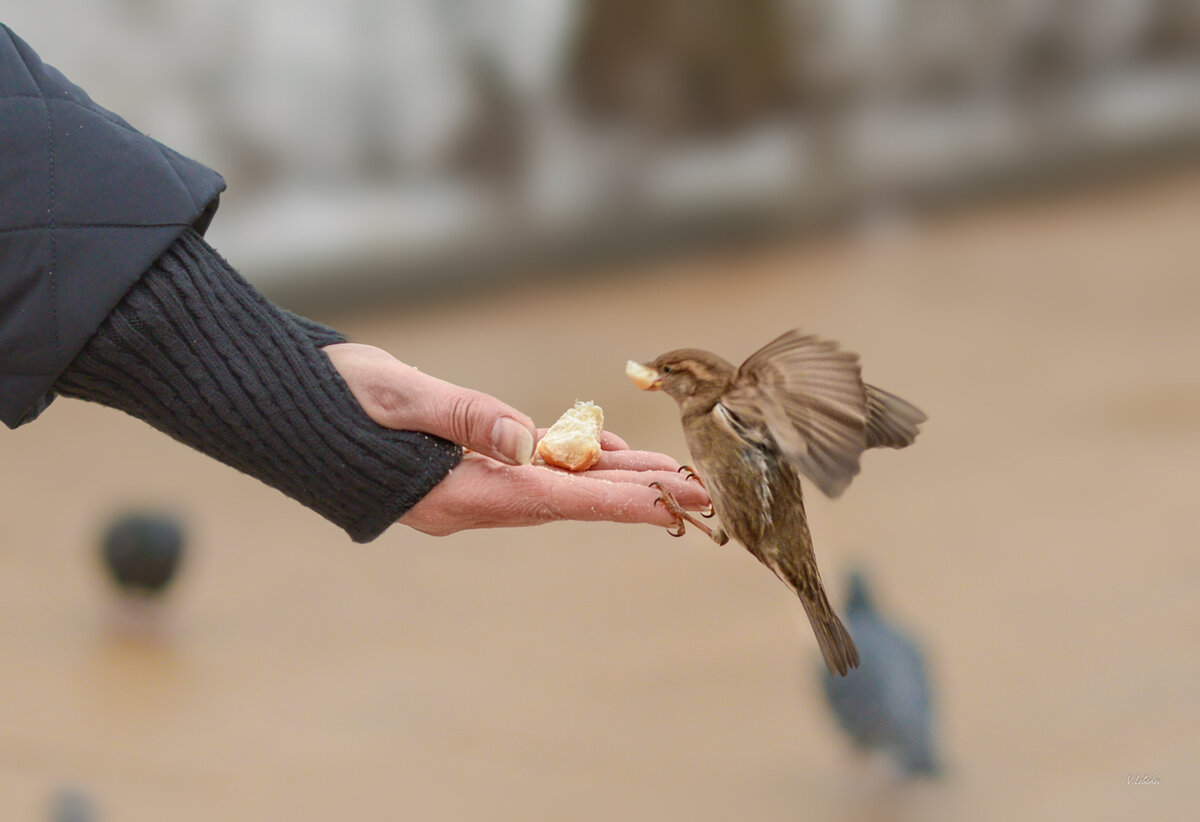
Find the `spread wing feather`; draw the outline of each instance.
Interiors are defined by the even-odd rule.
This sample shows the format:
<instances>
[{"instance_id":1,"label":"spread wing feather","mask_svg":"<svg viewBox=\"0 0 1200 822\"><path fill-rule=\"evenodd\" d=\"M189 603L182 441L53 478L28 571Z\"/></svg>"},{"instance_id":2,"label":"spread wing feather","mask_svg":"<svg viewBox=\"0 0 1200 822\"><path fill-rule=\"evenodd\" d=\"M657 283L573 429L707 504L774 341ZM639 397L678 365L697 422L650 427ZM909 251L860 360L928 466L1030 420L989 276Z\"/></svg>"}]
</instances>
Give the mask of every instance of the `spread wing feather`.
<instances>
[{"instance_id":1,"label":"spread wing feather","mask_svg":"<svg viewBox=\"0 0 1200 822\"><path fill-rule=\"evenodd\" d=\"M797 470L812 481L829 497L838 498L859 471L859 456L868 446L868 407L857 354L840 350L835 342L791 330L752 354L740 367L720 402L745 425L763 424Z\"/></svg>"},{"instance_id":2,"label":"spread wing feather","mask_svg":"<svg viewBox=\"0 0 1200 822\"><path fill-rule=\"evenodd\" d=\"M917 427L928 418L925 414L908 402L895 395L871 385L867 384L865 388L867 405L867 448L882 447L903 448L912 444L919 432Z\"/></svg>"}]
</instances>

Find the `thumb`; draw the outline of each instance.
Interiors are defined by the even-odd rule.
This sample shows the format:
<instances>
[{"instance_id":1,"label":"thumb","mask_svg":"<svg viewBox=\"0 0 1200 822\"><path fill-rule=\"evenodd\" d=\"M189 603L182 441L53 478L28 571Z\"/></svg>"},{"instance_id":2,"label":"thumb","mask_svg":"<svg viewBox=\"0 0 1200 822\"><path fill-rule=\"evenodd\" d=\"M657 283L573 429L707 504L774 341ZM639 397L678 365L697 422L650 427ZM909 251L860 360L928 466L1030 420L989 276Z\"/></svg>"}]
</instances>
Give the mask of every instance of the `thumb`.
<instances>
[{"instance_id":1,"label":"thumb","mask_svg":"<svg viewBox=\"0 0 1200 822\"><path fill-rule=\"evenodd\" d=\"M445 438L492 458L514 465L531 463L538 431L529 417L490 395L464 388L430 377L430 387L423 395L424 419L410 426Z\"/></svg>"},{"instance_id":2,"label":"thumb","mask_svg":"<svg viewBox=\"0 0 1200 822\"><path fill-rule=\"evenodd\" d=\"M373 347L347 343L327 346L324 350L368 415L378 424L395 429L419 431L441 437L498 460L511 464L525 464L531 462L537 431L529 417L490 395L458 386L424 373Z\"/></svg>"}]
</instances>

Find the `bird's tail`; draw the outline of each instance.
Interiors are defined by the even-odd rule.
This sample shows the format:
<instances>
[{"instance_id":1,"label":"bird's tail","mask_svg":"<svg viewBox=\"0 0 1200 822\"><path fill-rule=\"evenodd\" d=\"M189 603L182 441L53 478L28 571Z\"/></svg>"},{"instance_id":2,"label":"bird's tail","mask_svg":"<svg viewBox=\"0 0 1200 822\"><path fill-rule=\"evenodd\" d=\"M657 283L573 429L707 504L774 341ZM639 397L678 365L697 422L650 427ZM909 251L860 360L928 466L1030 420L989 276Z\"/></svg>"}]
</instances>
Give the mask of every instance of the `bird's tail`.
<instances>
[{"instance_id":1,"label":"bird's tail","mask_svg":"<svg viewBox=\"0 0 1200 822\"><path fill-rule=\"evenodd\" d=\"M849 670L858 666L860 661L857 649L848 631L829 603L822 589L818 587L816 591L817 597L801 595L800 598L827 666L831 674L845 676Z\"/></svg>"},{"instance_id":2,"label":"bird's tail","mask_svg":"<svg viewBox=\"0 0 1200 822\"><path fill-rule=\"evenodd\" d=\"M859 666L858 652L851 636L831 606L822 583L801 499L797 496L791 530L797 543L781 550L771 544L763 554L755 553L776 575L796 593L802 604L828 668L833 675L845 676L850 669Z\"/></svg>"},{"instance_id":3,"label":"bird's tail","mask_svg":"<svg viewBox=\"0 0 1200 822\"><path fill-rule=\"evenodd\" d=\"M868 448L882 447L903 448L912 444L919 433L918 425L927 420L926 415L910 403L895 395L866 383L867 416L866 427Z\"/></svg>"}]
</instances>

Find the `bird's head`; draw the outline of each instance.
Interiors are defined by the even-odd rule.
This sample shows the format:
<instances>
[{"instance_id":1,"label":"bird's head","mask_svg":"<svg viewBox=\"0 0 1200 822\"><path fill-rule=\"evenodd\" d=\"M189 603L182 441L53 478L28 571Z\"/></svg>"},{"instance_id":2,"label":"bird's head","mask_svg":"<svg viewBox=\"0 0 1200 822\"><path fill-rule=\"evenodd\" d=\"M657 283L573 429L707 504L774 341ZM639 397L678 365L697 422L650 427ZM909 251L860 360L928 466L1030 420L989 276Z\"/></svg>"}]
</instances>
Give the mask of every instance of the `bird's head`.
<instances>
[{"instance_id":1,"label":"bird's head","mask_svg":"<svg viewBox=\"0 0 1200 822\"><path fill-rule=\"evenodd\" d=\"M700 349L681 349L666 353L643 365L632 361L627 362L626 373L636 386L644 390L661 390L677 401L682 408L691 405L711 404L717 400L727 387L736 370L733 365L716 355Z\"/></svg>"}]
</instances>

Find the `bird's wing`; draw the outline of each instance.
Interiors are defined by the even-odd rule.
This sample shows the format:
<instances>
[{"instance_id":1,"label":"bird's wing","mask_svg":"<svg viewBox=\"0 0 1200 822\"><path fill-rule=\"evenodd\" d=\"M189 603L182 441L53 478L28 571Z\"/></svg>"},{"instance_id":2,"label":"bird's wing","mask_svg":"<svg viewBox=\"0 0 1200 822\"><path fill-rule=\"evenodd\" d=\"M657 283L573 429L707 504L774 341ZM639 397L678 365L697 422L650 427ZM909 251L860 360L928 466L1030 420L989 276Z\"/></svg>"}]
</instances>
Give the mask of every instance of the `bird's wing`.
<instances>
[{"instance_id":1,"label":"bird's wing","mask_svg":"<svg viewBox=\"0 0 1200 822\"><path fill-rule=\"evenodd\" d=\"M867 446L867 405L857 355L838 349L837 343L791 330L754 353L741 365L720 403L744 423L760 423L765 426L792 465L831 498L839 497L859 470L859 457Z\"/></svg>"},{"instance_id":2,"label":"bird's wing","mask_svg":"<svg viewBox=\"0 0 1200 822\"><path fill-rule=\"evenodd\" d=\"M882 447L903 448L912 444L919 432L918 425L927 419L926 415L910 403L888 392L871 385L864 385L867 404L867 414L866 431L868 448Z\"/></svg>"}]
</instances>

